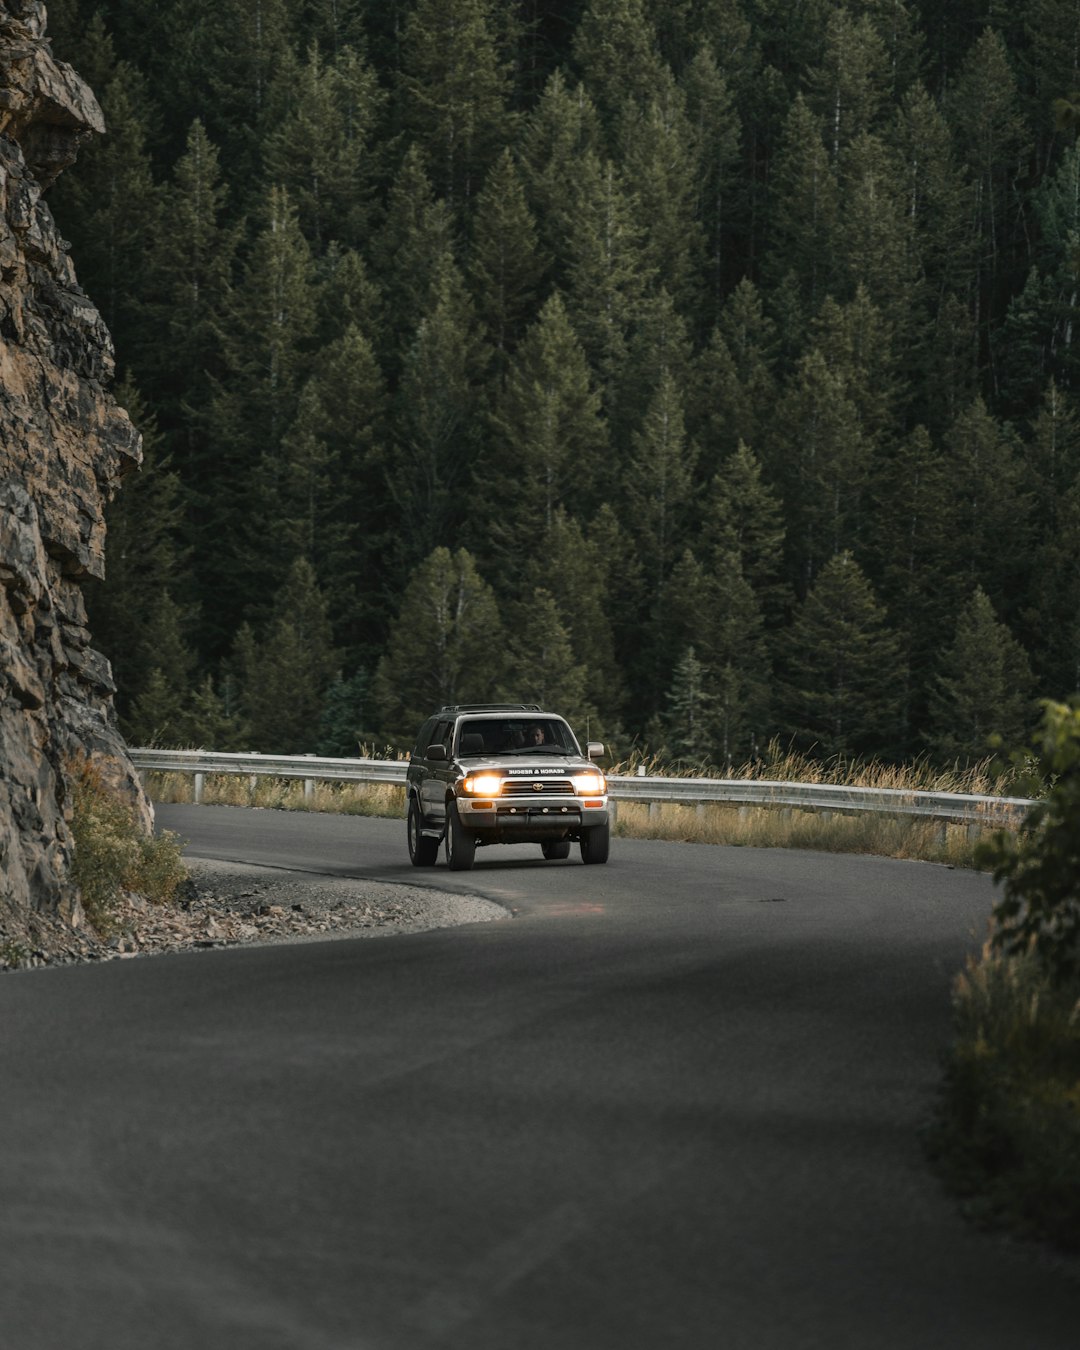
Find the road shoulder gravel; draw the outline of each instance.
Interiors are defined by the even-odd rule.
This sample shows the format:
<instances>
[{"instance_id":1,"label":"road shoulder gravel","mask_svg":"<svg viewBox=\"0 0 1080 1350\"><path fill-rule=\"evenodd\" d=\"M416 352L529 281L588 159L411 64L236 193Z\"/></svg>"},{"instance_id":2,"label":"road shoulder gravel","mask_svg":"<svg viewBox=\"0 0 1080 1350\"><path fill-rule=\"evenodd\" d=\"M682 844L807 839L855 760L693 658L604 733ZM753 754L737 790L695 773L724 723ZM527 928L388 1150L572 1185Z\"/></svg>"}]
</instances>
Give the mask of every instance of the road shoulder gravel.
<instances>
[{"instance_id":1,"label":"road shoulder gravel","mask_svg":"<svg viewBox=\"0 0 1080 1350\"><path fill-rule=\"evenodd\" d=\"M415 886L324 876L237 863L187 859L188 878L171 905L152 905L132 895L126 898L118 916L117 931L107 938L54 923L36 925L30 946L11 945L5 962L0 941L0 964L25 968L135 957L162 952L195 951L234 946L393 935L508 918L507 911L492 901Z\"/></svg>"}]
</instances>

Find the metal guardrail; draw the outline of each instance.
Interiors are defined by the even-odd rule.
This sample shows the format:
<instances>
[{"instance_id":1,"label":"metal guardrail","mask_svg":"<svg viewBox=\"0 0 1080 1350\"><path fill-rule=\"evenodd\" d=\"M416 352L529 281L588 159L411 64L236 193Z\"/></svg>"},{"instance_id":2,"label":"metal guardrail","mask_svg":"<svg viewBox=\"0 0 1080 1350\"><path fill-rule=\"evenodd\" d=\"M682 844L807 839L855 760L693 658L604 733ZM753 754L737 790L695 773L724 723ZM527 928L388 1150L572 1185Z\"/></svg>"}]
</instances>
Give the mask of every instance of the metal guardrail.
<instances>
[{"instance_id":1,"label":"metal guardrail","mask_svg":"<svg viewBox=\"0 0 1080 1350\"><path fill-rule=\"evenodd\" d=\"M1016 826L1033 803L1029 799L744 779L714 779L608 775L609 795L615 801L636 801L658 806L663 802L691 803L702 809L709 803L730 803L742 806L774 806L823 812L870 812L991 826ZM206 775L218 774L304 780L306 797L312 798L316 781L404 784L408 762L355 758L337 758L143 749L129 750L131 760L139 771L193 774L195 802L202 801Z\"/></svg>"}]
</instances>

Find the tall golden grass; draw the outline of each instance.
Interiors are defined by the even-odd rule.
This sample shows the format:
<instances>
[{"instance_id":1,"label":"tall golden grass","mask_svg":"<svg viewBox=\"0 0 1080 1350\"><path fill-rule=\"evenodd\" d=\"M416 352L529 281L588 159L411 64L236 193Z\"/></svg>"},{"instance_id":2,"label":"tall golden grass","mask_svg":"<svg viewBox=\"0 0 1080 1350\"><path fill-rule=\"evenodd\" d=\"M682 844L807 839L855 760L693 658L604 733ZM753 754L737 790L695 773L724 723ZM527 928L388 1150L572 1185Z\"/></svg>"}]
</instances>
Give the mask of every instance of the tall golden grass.
<instances>
[{"instance_id":1,"label":"tall golden grass","mask_svg":"<svg viewBox=\"0 0 1080 1350\"><path fill-rule=\"evenodd\" d=\"M696 804L619 802L616 809L615 834L624 837L662 839L731 846L800 848L822 851L876 854L971 867L983 832L979 827L870 813L829 813L780 807L709 803ZM636 751L608 771L613 775L634 775L643 767L647 775L752 779L987 795L1007 794L1012 783L992 760L943 768L922 759L903 765L835 758L821 762L772 742L763 756L726 772L706 763L676 762ZM203 803L400 818L404 813L404 789L396 785L316 782L231 775L206 775ZM149 793L158 802L191 802L194 782L189 775L158 773L149 776Z\"/></svg>"},{"instance_id":2,"label":"tall golden grass","mask_svg":"<svg viewBox=\"0 0 1080 1350\"><path fill-rule=\"evenodd\" d=\"M876 759L867 760L839 755L818 759L772 739L761 755L724 768L703 760L673 759L663 753L635 750L608 771L613 775L634 775L644 770L645 775L814 783L882 789L960 793L980 795L1012 795L1022 779L1022 770L991 755L973 763L957 761L950 765L935 764L923 756L899 765Z\"/></svg>"}]
</instances>

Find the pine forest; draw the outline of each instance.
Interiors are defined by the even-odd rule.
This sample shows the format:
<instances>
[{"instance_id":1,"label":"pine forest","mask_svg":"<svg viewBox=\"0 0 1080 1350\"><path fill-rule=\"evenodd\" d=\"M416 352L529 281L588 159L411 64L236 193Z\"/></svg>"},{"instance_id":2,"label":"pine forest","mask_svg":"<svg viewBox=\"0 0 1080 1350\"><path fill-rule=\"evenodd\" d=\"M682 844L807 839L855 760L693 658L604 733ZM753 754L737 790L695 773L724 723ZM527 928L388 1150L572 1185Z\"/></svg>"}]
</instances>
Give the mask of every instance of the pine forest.
<instances>
[{"instance_id":1,"label":"pine forest","mask_svg":"<svg viewBox=\"0 0 1080 1350\"><path fill-rule=\"evenodd\" d=\"M108 127L48 195L80 278L115 339L118 395L144 436L145 463L110 507L106 581L90 595L93 637L112 662L122 725L131 743L337 755L411 744L420 722L445 701L533 700L567 715L581 735L713 767L745 762L776 740L818 756L971 761L1027 735L1041 699L1070 697L1080 683L1080 0L194 0L50 0L51 45L97 92Z\"/></svg>"}]
</instances>

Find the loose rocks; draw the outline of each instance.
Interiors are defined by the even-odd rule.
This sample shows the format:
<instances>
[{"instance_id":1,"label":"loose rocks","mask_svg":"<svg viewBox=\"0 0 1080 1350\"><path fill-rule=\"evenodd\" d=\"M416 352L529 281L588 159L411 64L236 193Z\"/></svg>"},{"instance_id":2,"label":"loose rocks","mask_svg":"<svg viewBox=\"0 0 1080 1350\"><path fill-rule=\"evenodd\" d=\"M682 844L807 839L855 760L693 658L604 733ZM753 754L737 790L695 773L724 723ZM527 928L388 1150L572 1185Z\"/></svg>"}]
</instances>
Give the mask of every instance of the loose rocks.
<instances>
[{"instance_id":1,"label":"loose rocks","mask_svg":"<svg viewBox=\"0 0 1080 1350\"><path fill-rule=\"evenodd\" d=\"M108 939L39 918L27 938L25 928L16 936L6 934L0 921L0 968L19 968L129 958L145 954L217 948L247 944L390 935L508 917L500 906L479 898L444 894L424 888L308 875L239 864L198 861L188 863L189 879L171 906L154 906L130 896L118 918L117 931Z\"/></svg>"}]
</instances>

